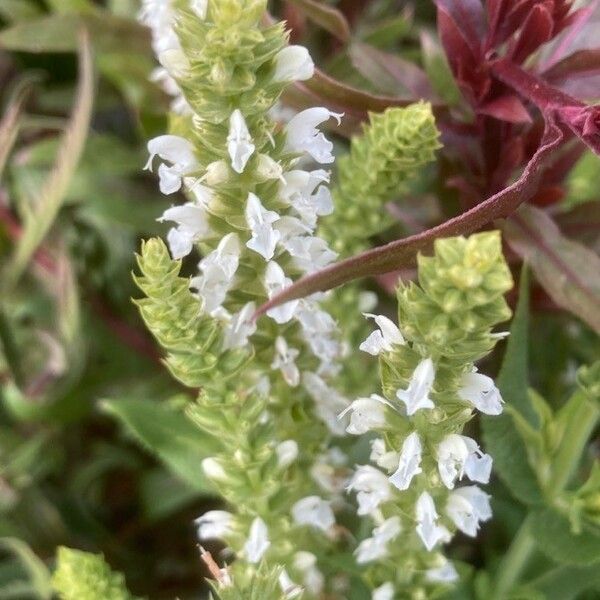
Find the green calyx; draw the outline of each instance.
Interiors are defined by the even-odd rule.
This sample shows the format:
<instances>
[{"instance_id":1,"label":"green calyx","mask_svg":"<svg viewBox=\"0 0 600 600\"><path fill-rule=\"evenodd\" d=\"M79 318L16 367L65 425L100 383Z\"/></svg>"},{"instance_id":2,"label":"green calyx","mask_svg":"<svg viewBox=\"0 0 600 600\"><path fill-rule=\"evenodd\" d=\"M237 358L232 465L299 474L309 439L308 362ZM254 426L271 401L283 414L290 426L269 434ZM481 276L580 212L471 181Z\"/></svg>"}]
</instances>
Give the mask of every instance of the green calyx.
<instances>
[{"instance_id":1,"label":"green calyx","mask_svg":"<svg viewBox=\"0 0 600 600\"><path fill-rule=\"evenodd\" d=\"M399 197L406 189L406 183L417 174L420 168L434 160L436 150L440 148L439 134L429 103L420 102L404 108L390 108L380 114L370 113L370 123L364 127L363 135L352 138L350 153L338 159L338 184L334 191L335 216L323 223L324 237L331 240L336 251L346 254L360 250L366 246L368 238L381 232L392 224L393 220L385 209L385 204Z\"/></svg>"},{"instance_id":2,"label":"green calyx","mask_svg":"<svg viewBox=\"0 0 600 600\"><path fill-rule=\"evenodd\" d=\"M418 348L422 348L431 358L442 357L454 365L476 362L493 348L498 338L490 331L495 325L509 319L511 312L503 296L513 285L512 276L502 254L501 239L499 232L485 232L468 237L459 237L436 240L434 257L419 256L419 286L412 283L398 289L399 321L404 336Z\"/></svg>"},{"instance_id":3,"label":"green calyx","mask_svg":"<svg viewBox=\"0 0 600 600\"><path fill-rule=\"evenodd\" d=\"M272 81L274 69L273 60L277 53L286 46L288 37L282 22L267 26L261 26L261 20L266 10L266 1L254 0L247 2L230 0L209 3L206 19L201 19L181 2L177 10L178 18L176 28L183 51L189 64L177 81L193 111L208 122L219 123L229 118L232 111L239 107L247 118L265 112L276 102L285 84Z\"/></svg>"},{"instance_id":4,"label":"green calyx","mask_svg":"<svg viewBox=\"0 0 600 600\"><path fill-rule=\"evenodd\" d=\"M279 578L281 574L281 568L270 568L263 562L252 576L242 581L237 577L234 576L230 582L226 581L219 584L212 584L212 600L285 600L289 597L287 593L281 589Z\"/></svg>"},{"instance_id":5,"label":"green calyx","mask_svg":"<svg viewBox=\"0 0 600 600\"><path fill-rule=\"evenodd\" d=\"M64 547L60 547L58 551L58 565L52 579L53 588L62 600L134 600L134 597L126 589L123 575L117 572L113 572L102 556Z\"/></svg>"},{"instance_id":6,"label":"green calyx","mask_svg":"<svg viewBox=\"0 0 600 600\"><path fill-rule=\"evenodd\" d=\"M146 297L135 301L146 325L160 343L168 352L165 362L173 376L190 388L217 384L239 372L253 355L247 350L223 350L222 332L218 322L203 313L201 303L189 290L189 280L179 276L181 262L172 260L164 242L157 237L144 242L137 258L142 276L134 276L135 281Z\"/></svg>"}]
</instances>

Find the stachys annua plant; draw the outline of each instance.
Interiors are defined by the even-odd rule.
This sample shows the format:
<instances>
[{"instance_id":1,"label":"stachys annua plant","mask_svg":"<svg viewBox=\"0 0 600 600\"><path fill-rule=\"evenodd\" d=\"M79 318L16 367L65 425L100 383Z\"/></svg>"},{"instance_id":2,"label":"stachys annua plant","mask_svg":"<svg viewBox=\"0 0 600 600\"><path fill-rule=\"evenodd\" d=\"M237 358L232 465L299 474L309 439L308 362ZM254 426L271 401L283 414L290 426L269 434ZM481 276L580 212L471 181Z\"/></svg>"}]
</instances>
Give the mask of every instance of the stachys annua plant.
<instances>
[{"instance_id":1,"label":"stachys annua plant","mask_svg":"<svg viewBox=\"0 0 600 600\"><path fill-rule=\"evenodd\" d=\"M489 415L501 414L503 401L492 379L478 372L475 363L489 353L503 333L493 333L491 328L511 317L504 295L512 286L511 274L503 257L499 232L487 232L470 236L436 240L434 257L419 256L418 282L398 287L398 326L385 316L372 316L379 328L361 344L361 350L379 357L382 394L354 400L346 411L350 414L349 433L359 436L372 431L370 464L358 465L347 489L357 492L358 514L370 517L373 524L372 534L360 542L355 553L357 562L366 568L365 576L375 589L373 598L377 600L400 598L427 599L440 587L458 580L456 568L444 555L442 549L458 531L468 536L476 536L481 523L491 519L489 496L477 485L489 482L492 461L475 440L462 432L477 411Z\"/></svg>"},{"instance_id":2,"label":"stachys annua plant","mask_svg":"<svg viewBox=\"0 0 600 600\"><path fill-rule=\"evenodd\" d=\"M203 389L187 412L194 423L221 442L221 452L204 460L203 470L232 509L206 512L197 521L200 540L220 538L237 558L220 583L235 582L222 596L252 587L259 573L276 574L275 597L290 597L304 591L306 597L318 596L326 584L316 559L336 538L335 518L329 498L313 476L326 462L329 433L344 433L336 416L349 403L330 386L343 350L334 319L320 305L320 297L291 302L254 321L255 308L301 275L327 265L337 256L315 232L319 217L333 211L328 171L320 167L305 170L300 164L301 159L326 166L333 163L332 144L317 128L327 121L339 122L341 116L319 106L299 113L283 128L268 115L287 84L312 77L314 65L305 47L289 46L283 23L264 24L266 1L214 0L207 2L146 2L142 18L153 28L154 44L161 67L156 75L179 100L174 104L171 132L149 141L148 169L157 171L161 191L168 195L183 189L189 202L167 209L160 219L173 225L167 236L168 248L159 238L145 242L138 261L142 275L136 279L146 296L138 302L144 320L167 352L166 362L174 376L191 388ZM195 277L180 276L181 260L196 248L202 256Z\"/></svg>"}]
</instances>

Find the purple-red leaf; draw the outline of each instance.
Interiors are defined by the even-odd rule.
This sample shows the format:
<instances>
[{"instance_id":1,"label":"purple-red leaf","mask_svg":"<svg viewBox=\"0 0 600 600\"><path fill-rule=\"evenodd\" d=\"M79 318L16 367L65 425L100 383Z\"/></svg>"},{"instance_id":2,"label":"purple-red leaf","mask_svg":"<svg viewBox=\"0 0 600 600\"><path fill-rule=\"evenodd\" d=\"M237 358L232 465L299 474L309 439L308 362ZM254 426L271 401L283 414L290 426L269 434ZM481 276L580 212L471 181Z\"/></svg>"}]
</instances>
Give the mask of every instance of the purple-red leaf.
<instances>
[{"instance_id":1,"label":"purple-red leaf","mask_svg":"<svg viewBox=\"0 0 600 600\"><path fill-rule=\"evenodd\" d=\"M600 333L600 257L588 248L564 236L550 216L543 211L532 206L523 206L502 225L506 240L511 248L530 265L539 282L556 304L582 319L597 332Z\"/></svg>"},{"instance_id":2,"label":"purple-red leaf","mask_svg":"<svg viewBox=\"0 0 600 600\"><path fill-rule=\"evenodd\" d=\"M486 19L481 0L434 0L438 10L438 15L443 12L451 19L462 32L465 40L474 55L479 54L486 29Z\"/></svg>"},{"instance_id":3,"label":"purple-red leaf","mask_svg":"<svg viewBox=\"0 0 600 600\"><path fill-rule=\"evenodd\" d=\"M541 46L552 38L553 30L554 25L550 9L545 3L540 3L533 7L529 13L526 19L515 43L508 55L516 62L521 63L531 54Z\"/></svg>"},{"instance_id":4,"label":"purple-red leaf","mask_svg":"<svg viewBox=\"0 0 600 600\"><path fill-rule=\"evenodd\" d=\"M492 71L495 76L504 83L538 106L546 120L554 118L567 127L596 153L600 155L600 106L590 106L552 86L504 58L492 63Z\"/></svg>"},{"instance_id":5,"label":"purple-red leaf","mask_svg":"<svg viewBox=\"0 0 600 600\"><path fill-rule=\"evenodd\" d=\"M572 210L556 215L555 220L563 233L569 237L574 238L600 253L600 203L597 201L588 201L574 207Z\"/></svg>"},{"instance_id":6,"label":"purple-red leaf","mask_svg":"<svg viewBox=\"0 0 600 600\"><path fill-rule=\"evenodd\" d=\"M414 64L395 55L380 50L368 44L362 43L354 43L350 48L349 53L353 64L360 73L375 86L390 94L407 93L416 99L426 99L430 100L436 97L427 76L424 71Z\"/></svg>"},{"instance_id":7,"label":"purple-red leaf","mask_svg":"<svg viewBox=\"0 0 600 600\"><path fill-rule=\"evenodd\" d=\"M478 104L488 92L490 83L486 67L481 62L481 58L477 52L473 50L460 27L451 17L448 13L438 7L437 23L439 36L444 48L450 66L456 81L462 91L473 104Z\"/></svg>"},{"instance_id":8,"label":"purple-red leaf","mask_svg":"<svg viewBox=\"0 0 600 600\"><path fill-rule=\"evenodd\" d=\"M593 49L585 49L577 51L558 62L544 72L543 77L550 84L559 86L568 93L576 93L580 96L588 98L600 98L600 48Z\"/></svg>"},{"instance_id":9,"label":"purple-red leaf","mask_svg":"<svg viewBox=\"0 0 600 600\"><path fill-rule=\"evenodd\" d=\"M600 155L600 107L596 106L567 106L559 108L556 112L562 122L566 124L572 131L598 155Z\"/></svg>"},{"instance_id":10,"label":"purple-red leaf","mask_svg":"<svg viewBox=\"0 0 600 600\"><path fill-rule=\"evenodd\" d=\"M307 18L330 33L343 42L347 42L351 36L350 27L343 13L333 7L322 2L318 2L314 0L289 0L299 8Z\"/></svg>"},{"instance_id":11,"label":"purple-red leaf","mask_svg":"<svg viewBox=\"0 0 600 600\"><path fill-rule=\"evenodd\" d=\"M332 265L316 273L304 277L260 307L257 316L277 305L321 291L325 291L355 279L394 271L412 264L418 252L430 248L436 238L470 233L497 219L508 216L514 212L518 206L529 199L537 190L545 159L557 149L563 140L564 135L560 128L552 123L548 123L542 142L518 179L513 184L462 214L426 231L365 252Z\"/></svg>"},{"instance_id":12,"label":"purple-red leaf","mask_svg":"<svg viewBox=\"0 0 600 600\"><path fill-rule=\"evenodd\" d=\"M381 112L391 106L406 106L415 100L408 98L403 98L395 96L387 96L374 94L358 89L331 77L318 69L316 69L313 78L301 84L295 84L306 88L329 106L336 106L345 112L364 113L371 111Z\"/></svg>"},{"instance_id":13,"label":"purple-red leaf","mask_svg":"<svg viewBox=\"0 0 600 600\"><path fill-rule=\"evenodd\" d=\"M477 112L488 115L500 120L515 123L524 123L531 122L531 118L527 110L519 98L513 94L508 94L499 97L477 108Z\"/></svg>"}]
</instances>

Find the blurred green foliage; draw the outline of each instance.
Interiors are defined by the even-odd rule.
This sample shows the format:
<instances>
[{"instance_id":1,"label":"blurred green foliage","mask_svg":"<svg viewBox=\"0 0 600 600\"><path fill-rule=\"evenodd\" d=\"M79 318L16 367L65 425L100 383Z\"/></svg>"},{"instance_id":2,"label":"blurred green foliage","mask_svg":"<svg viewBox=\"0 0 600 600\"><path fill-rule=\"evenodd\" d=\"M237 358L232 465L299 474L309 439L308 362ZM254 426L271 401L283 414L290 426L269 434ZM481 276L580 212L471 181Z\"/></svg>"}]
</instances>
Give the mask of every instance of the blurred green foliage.
<instances>
[{"instance_id":1,"label":"blurred green foliage","mask_svg":"<svg viewBox=\"0 0 600 600\"><path fill-rule=\"evenodd\" d=\"M155 220L171 201L158 193L154 180L143 173L146 139L165 131L169 100L149 77L155 65L147 31L137 23L138 0L0 0L0 99L3 114L0 124L0 543L0 598L51 598L57 547L68 546L103 554L108 564L124 574L132 594L155 598L206 597L205 571L194 545L193 518L216 503L205 486L199 464L212 449L179 410L188 400L167 372L130 299L138 294L130 277L139 240L166 231ZM539 504L546 490L534 474L537 460L556 459L557 441L591 400L576 382L591 376L577 369L598 359L598 335L568 312L547 311L547 298L538 286L532 286L531 308L521 303L500 377L502 392L521 414L482 425L501 477L492 487L497 518L480 545L458 541L454 553L479 568L453 598L488 598L491 583L483 568L496 569L526 512L537 534L538 553L526 572L528 583L519 597L563 600L599 590L598 478L590 451L552 499L577 508L567 513ZM455 108L461 99L436 36L434 3L375 0L351 19L351 41L344 24L317 13L308 26L302 11L307 2L273 2L274 15L299 18L297 35L329 75L374 94L406 93L406 80L398 81L388 69L393 65L410 72L410 64L422 67L437 98ZM445 184L455 172L455 156L442 155L438 164L400 193L385 189L394 217L369 231L375 244L426 228L457 212L457 192ZM566 235L577 235L586 248L598 250L598 158L585 152L565 179L564 198L553 210ZM45 211L46 185L55 172L66 140L63 136L82 101L75 91L82 85L80 28L88 31L93 59L93 104L88 125L79 123L76 133L85 141L81 151L68 156L74 162L64 186L53 187L55 211ZM64 569L89 569L91 586L101 580L120 589L121 577L109 574L102 558L61 550L54 585L64 598L86 598L85 591L67 591L60 582ZM382 277L364 284L379 294L381 312L392 312L394 281ZM32 239L22 271L9 276L20 239ZM352 387L364 386L369 363L348 377ZM350 569L349 556L332 559L335 568ZM484 366L489 373L499 368L501 351ZM35 236L40 220L25 216L42 214L47 228ZM354 315L341 316L342 326L356 327ZM336 142L341 154L350 147L341 136ZM354 448L355 460L365 460L365 448ZM587 532L584 545L574 532L575 526ZM400 276L408 280L415 274L407 268ZM356 598L364 598L365 590L356 588ZM104 597L128 597L124 591ZM526 393L530 385L541 395Z\"/></svg>"}]
</instances>

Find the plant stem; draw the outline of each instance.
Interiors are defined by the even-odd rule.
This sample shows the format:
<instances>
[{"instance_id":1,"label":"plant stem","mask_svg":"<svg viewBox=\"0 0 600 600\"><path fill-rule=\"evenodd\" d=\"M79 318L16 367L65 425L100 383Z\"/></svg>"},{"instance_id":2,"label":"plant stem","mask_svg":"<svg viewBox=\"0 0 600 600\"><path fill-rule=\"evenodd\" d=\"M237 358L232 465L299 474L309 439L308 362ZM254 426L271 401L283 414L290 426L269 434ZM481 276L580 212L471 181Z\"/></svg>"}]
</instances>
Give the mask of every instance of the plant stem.
<instances>
[{"instance_id":1,"label":"plant stem","mask_svg":"<svg viewBox=\"0 0 600 600\"><path fill-rule=\"evenodd\" d=\"M579 461L585 445L595 426L600 415L600 410L597 405L588 399L584 392L580 391L570 400L577 403L565 429L561 448L554 461L553 476L546 492L555 496L564 489Z\"/></svg>"},{"instance_id":2,"label":"plant stem","mask_svg":"<svg viewBox=\"0 0 600 600\"><path fill-rule=\"evenodd\" d=\"M6 362L17 385L22 384L23 376L18 349L13 336L9 320L2 307L0 305L0 349L3 349Z\"/></svg>"},{"instance_id":3,"label":"plant stem","mask_svg":"<svg viewBox=\"0 0 600 600\"><path fill-rule=\"evenodd\" d=\"M560 449L553 462L554 466L552 476L545 487L546 495L549 505L563 491L579 462L587 441L600 416L600 409L580 391L570 401L576 404L565 428ZM535 548L535 542L530 530L530 517L528 516L522 524L498 569L492 599L497 600L503 600L519 577Z\"/></svg>"},{"instance_id":4,"label":"plant stem","mask_svg":"<svg viewBox=\"0 0 600 600\"><path fill-rule=\"evenodd\" d=\"M493 599L500 600L504 598L506 593L510 590L521 573L534 549L535 543L530 531L530 519L528 516L521 526L511 544L507 553L501 563L498 571L494 588Z\"/></svg>"}]
</instances>

